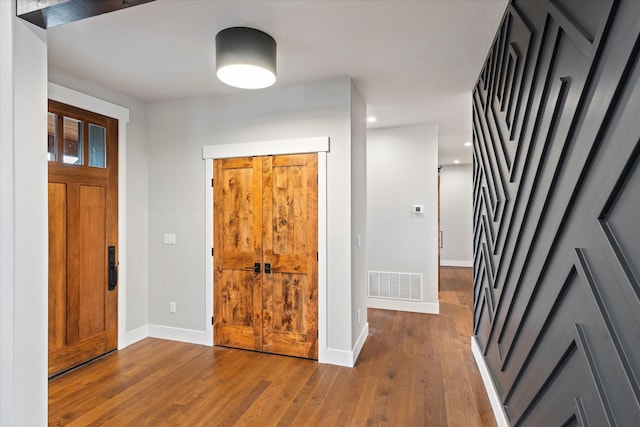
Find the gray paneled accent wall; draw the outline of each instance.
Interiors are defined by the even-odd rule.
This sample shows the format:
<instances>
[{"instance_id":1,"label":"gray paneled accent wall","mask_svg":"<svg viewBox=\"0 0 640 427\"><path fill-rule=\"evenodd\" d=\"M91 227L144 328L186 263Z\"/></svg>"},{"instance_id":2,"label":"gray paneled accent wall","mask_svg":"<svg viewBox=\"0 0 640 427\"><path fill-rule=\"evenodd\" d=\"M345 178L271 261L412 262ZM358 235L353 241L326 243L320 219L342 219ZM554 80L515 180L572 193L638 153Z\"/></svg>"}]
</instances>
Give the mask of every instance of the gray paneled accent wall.
<instances>
[{"instance_id":1,"label":"gray paneled accent wall","mask_svg":"<svg viewBox=\"0 0 640 427\"><path fill-rule=\"evenodd\" d=\"M507 9L473 93L474 170L474 332L510 424L531 426L604 425L640 426L640 159L640 0L512 0Z\"/></svg>"}]
</instances>

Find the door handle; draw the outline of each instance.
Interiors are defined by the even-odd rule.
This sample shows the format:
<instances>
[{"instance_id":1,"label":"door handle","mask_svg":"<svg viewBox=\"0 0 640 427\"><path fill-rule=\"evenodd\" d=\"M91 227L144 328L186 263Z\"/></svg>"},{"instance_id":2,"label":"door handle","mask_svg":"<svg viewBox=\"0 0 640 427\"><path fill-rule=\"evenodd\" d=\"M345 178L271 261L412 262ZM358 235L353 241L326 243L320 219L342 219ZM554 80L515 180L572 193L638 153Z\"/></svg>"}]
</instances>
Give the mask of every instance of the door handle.
<instances>
[{"instance_id":1,"label":"door handle","mask_svg":"<svg viewBox=\"0 0 640 427\"><path fill-rule=\"evenodd\" d=\"M271 269L271 264L269 263L265 263L265 274L271 274L272 270Z\"/></svg>"},{"instance_id":2,"label":"door handle","mask_svg":"<svg viewBox=\"0 0 640 427\"><path fill-rule=\"evenodd\" d=\"M117 275L118 275L116 259L116 251L115 246L109 246L108 249L108 290L111 291L115 290L117 285Z\"/></svg>"},{"instance_id":3,"label":"door handle","mask_svg":"<svg viewBox=\"0 0 640 427\"><path fill-rule=\"evenodd\" d=\"M242 270L248 271L252 271L257 274L259 274L261 270L260 265L260 263L254 263L254 266L252 267L246 267ZM266 266L265 267L266 269Z\"/></svg>"}]
</instances>

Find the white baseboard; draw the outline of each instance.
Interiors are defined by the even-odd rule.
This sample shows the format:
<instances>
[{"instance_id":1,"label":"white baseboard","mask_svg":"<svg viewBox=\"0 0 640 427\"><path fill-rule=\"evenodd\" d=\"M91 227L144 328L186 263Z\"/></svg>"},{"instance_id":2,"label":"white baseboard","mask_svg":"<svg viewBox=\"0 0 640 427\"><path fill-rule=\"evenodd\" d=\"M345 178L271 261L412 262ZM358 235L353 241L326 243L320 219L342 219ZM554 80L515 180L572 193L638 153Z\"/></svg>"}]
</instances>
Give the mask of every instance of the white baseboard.
<instances>
[{"instance_id":1,"label":"white baseboard","mask_svg":"<svg viewBox=\"0 0 640 427\"><path fill-rule=\"evenodd\" d=\"M376 298L367 298L367 306L370 308L393 310L421 313L434 314L439 314L439 303L418 302L410 301L403 301L386 299Z\"/></svg>"},{"instance_id":2,"label":"white baseboard","mask_svg":"<svg viewBox=\"0 0 640 427\"><path fill-rule=\"evenodd\" d=\"M148 325L149 337L157 338L203 345L211 346L210 339L207 339L207 333L204 331L177 328L158 325Z\"/></svg>"},{"instance_id":3,"label":"white baseboard","mask_svg":"<svg viewBox=\"0 0 640 427\"><path fill-rule=\"evenodd\" d=\"M137 342L149 336L149 330L146 324L142 326L131 331L125 332L123 339L119 339L118 346L118 350L124 349L128 346Z\"/></svg>"},{"instance_id":4,"label":"white baseboard","mask_svg":"<svg viewBox=\"0 0 640 427\"><path fill-rule=\"evenodd\" d=\"M472 267L473 265L473 261L471 260L441 260L440 262L440 266L464 267Z\"/></svg>"},{"instance_id":5,"label":"white baseboard","mask_svg":"<svg viewBox=\"0 0 640 427\"><path fill-rule=\"evenodd\" d=\"M499 427L508 427L509 423L505 414L498 394L487 365L482 353L482 351L474 335L471 339L471 349L476 363L478 367L486 390L493 410L496 421Z\"/></svg>"},{"instance_id":6,"label":"white baseboard","mask_svg":"<svg viewBox=\"0 0 640 427\"><path fill-rule=\"evenodd\" d=\"M327 348L325 352L325 357L317 361L320 363L335 365L349 367L353 367L353 351L348 351L330 348Z\"/></svg>"},{"instance_id":7,"label":"white baseboard","mask_svg":"<svg viewBox=\"0 0 640 427\"><path fill-rule=\"evenodd\" d=\"M319 358L318 362L321 363L349 367L354 367L357 359L368 336L369 330L369 324L366 323L361 332L352 351L348 351L330 348L327 348L324 353L324 357Z\"/></svg>"},{"instance_id":8,"label":"white baseboard","mask_svg":"<svg viewBox=\"0 0 640 427\"><path fill-rule=\"evenodd\" d=\"M353 354L352 365L350 366L355 366L355 364L358 358L364 344L368 336L369 332L369 326L368 322L367 322L364 327L359 336L354 347Z\"/></svg>"}]
</instances>

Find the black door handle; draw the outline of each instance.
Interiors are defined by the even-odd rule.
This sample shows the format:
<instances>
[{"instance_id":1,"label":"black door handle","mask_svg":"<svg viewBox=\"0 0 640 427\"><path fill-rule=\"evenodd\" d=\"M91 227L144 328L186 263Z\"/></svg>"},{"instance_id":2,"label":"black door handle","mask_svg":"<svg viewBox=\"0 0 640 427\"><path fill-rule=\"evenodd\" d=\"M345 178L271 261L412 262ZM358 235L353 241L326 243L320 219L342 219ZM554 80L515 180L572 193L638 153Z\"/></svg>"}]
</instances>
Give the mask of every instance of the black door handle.
<instances>
[{"instance_id":1,"label":"black door handle","mask_svg":"<svg viewBox=\"0 0 640 427\"><path fill-rule=\"evenodd\" d=\"M115 246L109 246L108 249L108 290L111 291L115 290L117 283L117 275L118 275L116 259L116 251Z\"/></svg>"},{"instance_id":2,"label":"black door handle","mask_svg":"<svg viewBox=\"0 0 640 427\"><path fill-rule=\"evenodd\" d=\"M248 271L252 271L257 274L259 274L261 269L260 267L260 263L254 263L254 266L252 267L245 267L244 270Z\"/></svg>"},{"instance_id":3,"label":"black door handle","mask_svg":"<svg viewBox=\"0 0 640 427\"><path fill-rule=\"evenodd\" d=\"M269 263L265 263L265 274L271 274L271 264Z\"/></svg>"}]
</instances>

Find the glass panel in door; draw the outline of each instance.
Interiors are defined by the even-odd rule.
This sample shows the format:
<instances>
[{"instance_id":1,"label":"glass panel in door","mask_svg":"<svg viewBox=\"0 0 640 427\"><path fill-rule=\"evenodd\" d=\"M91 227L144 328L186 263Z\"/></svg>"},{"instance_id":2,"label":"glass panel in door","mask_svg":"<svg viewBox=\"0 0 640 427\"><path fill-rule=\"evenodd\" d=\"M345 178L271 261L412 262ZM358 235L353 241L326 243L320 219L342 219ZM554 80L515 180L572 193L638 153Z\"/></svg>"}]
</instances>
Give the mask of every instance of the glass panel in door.
<instances>
[{"instance_id":1,"label":"glass panel in door","mask_svg":"<svg viewBox=\"0 0 640 427\"><path fill-rule=\"evenodd\" d=\"M96 125L90 123L88 126L89 141L88 139L88 165L92 167L105 168L106 166L106 130L104 127Z\"/></svg>"},{"instance_id":2,"label":"glass panel in door","mask_svg":"<svg viewBox=\"0 0 640 427\"><path fill-rule=\"evenodd\" d=\"M83 132L83 122L69 117L64 117L63 136L64 141L63 152L63 163L67 164L82 165L83 163L83 147L84 143Z\"/></svg>"}]
</instances>

